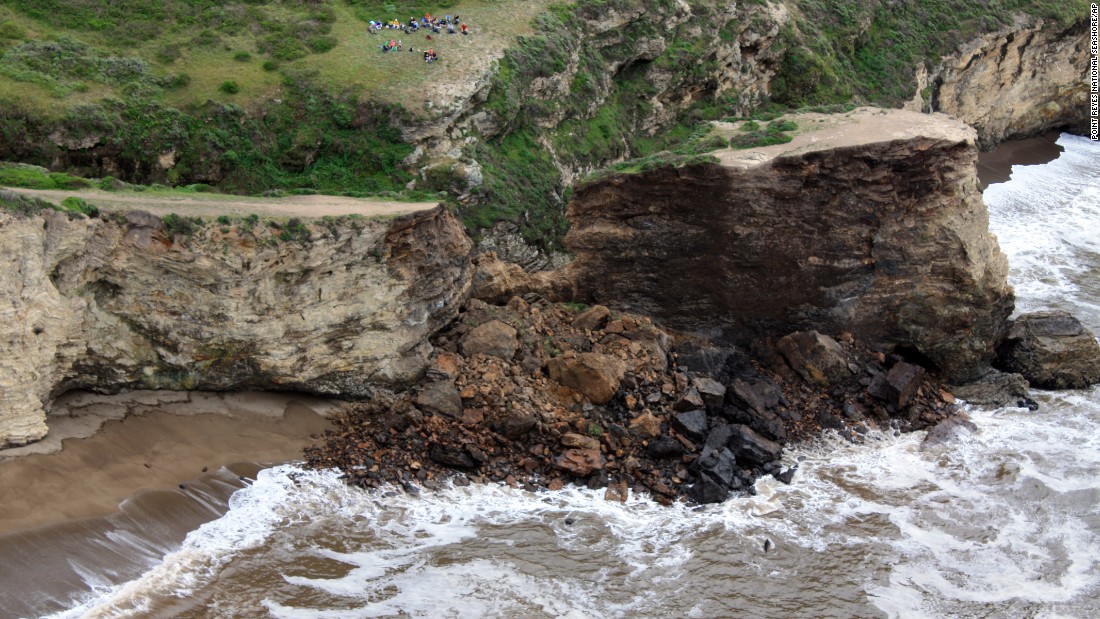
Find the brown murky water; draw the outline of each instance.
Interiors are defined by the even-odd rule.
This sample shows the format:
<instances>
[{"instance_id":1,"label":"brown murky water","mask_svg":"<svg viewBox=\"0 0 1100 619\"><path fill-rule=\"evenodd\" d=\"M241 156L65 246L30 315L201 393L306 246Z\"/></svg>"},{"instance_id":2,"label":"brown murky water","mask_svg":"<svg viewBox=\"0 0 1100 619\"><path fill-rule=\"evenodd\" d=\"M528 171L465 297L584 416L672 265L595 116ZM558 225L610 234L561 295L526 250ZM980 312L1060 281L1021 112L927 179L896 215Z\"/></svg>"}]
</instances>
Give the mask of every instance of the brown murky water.
<instances>
[{"instance_id":1,"label":"brown murky water","mask_svg":"<svg viewBox=\"0 0 1100 619\"><path fill-rule=\"evenodd\" d=\"M39 544L3 547L4 558L18 554L35 575L5 589L0 614L15 616L237 618L486 617L1097 617L1100 609L1100 387L1087 391L1037 394L1040 412L1012 409L972 412L980 431L932 450L920 450L921 435L877 435L861 447L830 438L786 456L800 467L792 486L762 479L757 495L706 508L662 507L636 495L625 504L604 502L601 493L572 488L538 495L497 485L454 488L412 496L396 491L365 492L348 488L333 472L305 472L289 464L261 470L219 469L190 487L208 500L181 504L137 497L128 516L96 520L97 532L80 531L84 521L66 522L41 535ZM994 228L1011 259L1013 279L1025 308L1062 307L1075 312L1093 331L1100 331L1100 176L1100 149L1085 140L1061 138L1062 156L1048 165L1015 169L1012 181L986 191ZM96 569L68 569L70 557L94 556Z\"/></svg>"}]
</instances>

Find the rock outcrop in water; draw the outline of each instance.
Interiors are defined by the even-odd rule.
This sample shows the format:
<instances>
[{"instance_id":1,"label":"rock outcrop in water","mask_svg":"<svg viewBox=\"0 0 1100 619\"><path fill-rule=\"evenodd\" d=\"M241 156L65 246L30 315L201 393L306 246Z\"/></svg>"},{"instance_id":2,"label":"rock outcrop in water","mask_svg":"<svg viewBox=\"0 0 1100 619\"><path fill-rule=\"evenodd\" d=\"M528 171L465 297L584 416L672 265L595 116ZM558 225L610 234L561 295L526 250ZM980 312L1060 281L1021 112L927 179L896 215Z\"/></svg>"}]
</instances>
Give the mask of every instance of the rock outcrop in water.
<instances>
[{"instance_id":1,"label":"rock outcrop in water","mask_svg":"<svg viewBox=\"0 0 1100 619\"><path fill-rule=\"evenodd\" d=\"M1007 371L1022 374L1032 386L1044 389L1082 389L1100 381L1100 345L1090 331L1071 315L1063 311L1027 313L1014 319L998 344L996 364Z\"/></svg>"},{"instance_id":2,"label":"rock outcrop in water","mask_svg":"<svg viewBox=\"0 0 1100 619\"><path fill-rule=\"evenodd\" d=\"M745 343L761 335L813 329L828 333L848 331L879 349L894 350L932 363L947 379L964 380L973 377L993 357L993 345L1014 305L1005 260L988 228L988 218L975 175L976 142L974 130L945 116L864 108L843 116L799 115L792 117L805 131L790 143L742 151L717 151L720 162L614 176L578 189L568 209L572 227L565 240L577 259L563 273L571 284L551 293L569 292L574 300L644 314L673 329ZM526 282L535 289L546 282Z\"/></svg>"},{"instance_id":3,"label":"rock outcrop in water","mask_svg":"<svg viewBox=\"0 0 1100 619\"><path fill-rule=\"evenodd\" d=\"M266 226L204 227L187 236L166 234L159 217L135 211L119 219L72 220L52 210L35 216L19 216L0 210L0 246L5 267L0 271L0 289L7 291L0 319L0 445L30 442L47 434L44 408L56 394L75 388L112 392L127 389L292 390L354 398L369 396L375 387L408 385L422 372L431 350L426 337L452 319L468 288L470 241L455 217L442 208L385 222L350 219L315 223L304 241L302 226L292 231L299 240L279 241L280 231Z\"/></svg>"}]
</instances>

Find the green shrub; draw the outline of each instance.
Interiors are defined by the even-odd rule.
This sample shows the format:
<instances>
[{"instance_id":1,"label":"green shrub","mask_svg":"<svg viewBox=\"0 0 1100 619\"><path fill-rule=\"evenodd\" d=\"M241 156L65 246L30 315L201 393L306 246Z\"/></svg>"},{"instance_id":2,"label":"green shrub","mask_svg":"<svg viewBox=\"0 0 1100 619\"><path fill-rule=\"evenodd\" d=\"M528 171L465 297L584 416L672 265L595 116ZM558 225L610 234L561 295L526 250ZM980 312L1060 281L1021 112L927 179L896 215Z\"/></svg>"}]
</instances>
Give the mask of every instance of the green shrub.
<instances>
[{"instance_id":1,"label":"green shrub","mask_svg":"<svg viewBox=\"0 0 1100 619\"><path fill-rule=\"evenodd\" d=\"M26 36L26 30L18 24L9 21L0 24L0 39L23 40Z\"/></svg>"},{"instance_id":2,"label":"green shrub","mask_svg":"<svg viewBox=\"0 0 1100 619\"><path fill-rule=\"evenodd\" d=\"M789 120L776 120L769 123L767 127L767 132L784 132L793 131L798 128L797 124Z\"/></svg>"},{"instance_id":3,"label":"green shrub","mask_svg":"<svg viewBox=\"0 0 1100 619\"><path fill-rule=\"evenodd\" d=\"M207 29L202 31L192 39L194 45L201 47L211 47L220 43L221 39L217 34L212 31Z\"/></svg>"},{"instance_id":4,"label":"green shrub","mask_svg":"<svg viewBox=\"0 0 1100 619\"><path fill-rule=\"evenodd\" d=\"M166 79L166 87L173 89L185 88L190 85L192 79L190 75L186 73L181 73L177 74L173 74Z\"/></svg>"},{"instance_id":5,"label":"green shrub","mask_svg":"<svg viewBox=\"0 0 1100 619\"><path fill-rule=\"evenodd\" d=\"M240 62L250 62L252 58L251 54L246 51L238 51L233 56L234 60Z\"/></svg>"},{"instance_id":6,"label":"green shrub","mask_svg":"<svg viewBox=\"0 0 1100 619\"><path fill-rule=\"evenodd\" d=\"M71 196L63 200L61 204L66 210L82 214L93 218L99 216L99 209L95 206L88 203L82 198Z\"/></svg>"},{"instance_id":7,"label":"green shrub","mask_svg":"<svg viewBox=\"0 0 1100 619\"><path fill-rule=\"evenodd\" d=\"M160 62L165 64L169 64L174 62L180 58L182 54L180 45L176 44L170 44L158 48L155 54L155 58Z\"/></svg>"},{"instance_id":8,"label":"green shrub","mask_svg":"<svg viewBox=\"0 0 1100 619\"><path fill-rule=\"evenodd\" d=\"M173 237L177 235L191 236L203 222L200 218L184 216L180 216L175 213L171 213L162 217L162 228L169 237Z\"/></svg>"},{"instance_id":9,"label":"green shrub","mask_svg":"<svg viewBox=\"0 0 1100 619\"><path fill-rule=\"evenodd\" d=\"M48 169L24 164L0 164L0 186L19 187L37 189L57 189L55 183L49 176Z\"/></svg>"},{"instance_id":10,"label":"green shrub","mask_svg":"<svg viewBox=\"0 0 1100 619\"><path fill-rule=\"evenodd\" d=\"M216 221L220 224L224 226L228 226L231 222L230 216L225 215L218 216Z\"/></svg>"},{"instance_id":11,"label":"green shrub","mask_svg":"<svg viewBox=\"0 0 1100 619\"><path fill-rule=\"evenodd\" d=\"M311 239L311 232L309 228L302 223L300 219L296 218L291 218L281 230L278 236L279 240L285 242L296 241L305 246Z\"/></svg>"},{"instance_id":12,"label":"green shrub","mask_svg":"<svg viewBox=\"0 0 1100 619\"><path fill-rule=\"evenodd\" d=\"M89 188L93 186L93 183L87 179L73 176L63 173L50 173L48 176L56 188L61 189L74 189Z\"/></svg>"},{"instance_id":13,"label":"green shrub","mask_svg":"<svg viewBox=\"0 0 1100 619\"><path fill-rule=\"evenodd\" d=\"M280 66L278 62L274 60L265 60L262 64L262 68L264 71L271 72L278 70Z\"/></svg>"},{"instance_id":14,"label":"green shrub","mask_svg":"<svg viewBox=\"0 0 1100 619\"><path fill-rule=\"evenodd\" d=\"M748 120L741 125L739 129L746 132L755 131L759 131L760 127L759 123L753 120Z\"/></svg>"},{"instance_id":15,"label":"green shrub","mask_svg":"<svg viewBox=\"0 0 1100 619\"><path fill-rule=\"evenodd\" d=\"M111 176L107 176L100 180L96 185L97 188L106 191L117 191L126 188L127 184Z\"/></svg>"},{"instance_id":16,"label":"green shrub","mask_svg":"<svg viewBox=\"0 0 1100 619\"><path fill-rule=\"evenodd\" d=\"M315 53L324 53L330 51L337 45L338 41L335 36L319 36L310 39L307 43L310 50Z\"/></svg>"}]
</instances>

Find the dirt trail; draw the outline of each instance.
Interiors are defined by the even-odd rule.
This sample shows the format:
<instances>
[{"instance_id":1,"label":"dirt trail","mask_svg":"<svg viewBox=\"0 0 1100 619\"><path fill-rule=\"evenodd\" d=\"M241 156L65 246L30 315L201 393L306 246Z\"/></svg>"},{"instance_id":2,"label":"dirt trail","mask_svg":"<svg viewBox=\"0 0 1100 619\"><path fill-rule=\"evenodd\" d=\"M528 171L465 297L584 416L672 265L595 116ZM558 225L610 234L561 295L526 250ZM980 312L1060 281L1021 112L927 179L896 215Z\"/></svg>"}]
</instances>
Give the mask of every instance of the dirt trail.
<instances>
[{"instance_id":1,"label":"dirt trail","mask_svg":"<svg viewBox=\"0 0 1100 619\"><path fill-rule=\"evenodd\" d=\"M71 196L80 197L102 209L109 211L143 210L162 215L174 212L181 215L208 217L223 215L243 216L254 213L264 217L315 217L357 214L365 216L390 216L431 209L437 206L437 202L405 202L323 195L309 195L268 198L214 194L169 194L157 192L109 192L98 190L42 190L11 188L11 191L57 203Z\"/></svg>"}]
</instances>

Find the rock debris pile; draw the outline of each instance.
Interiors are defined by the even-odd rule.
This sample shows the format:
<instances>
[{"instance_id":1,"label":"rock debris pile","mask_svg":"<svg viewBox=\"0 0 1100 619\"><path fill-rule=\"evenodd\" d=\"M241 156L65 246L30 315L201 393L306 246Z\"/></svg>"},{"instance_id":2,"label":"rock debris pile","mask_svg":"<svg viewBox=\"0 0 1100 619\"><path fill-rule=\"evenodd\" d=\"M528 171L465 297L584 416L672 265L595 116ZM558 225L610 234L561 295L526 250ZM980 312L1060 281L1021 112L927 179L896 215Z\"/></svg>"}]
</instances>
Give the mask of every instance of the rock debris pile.
<instances>
[{"instance_id":1,"label":"rock debris pile","mask_svg":"<svg viewBox=\"0 0 1100 619\"><path fill-rule=\"evenodd\" d=\"M836 340L813 331L791 334L777 341L759 341L750 352L668 334L646 318L613 312L604 306L531 305L516 296L504 306L469 300L458 319L435 337L433 358L424 377L405 393L382 393L368 402L349 405L321 445L306 450L310 465L342 468L351 484L367 488L392 483L414 492L419 484L430 488L449 477L459 484L494 481L532 489L557 489L570 482L605 489L607 499L625 500L631 489L644 490L663 503L685 498L702 503L719 502L736 493L750 493L757 477L770 474L787 483L795 472L780 465L784 445L818 436L822 429L834 429L856 442L873 425L917 430L945 419L954 412L953 397L932 381L924 370L897 357L866 350L845 333Z\"/></svg>"}]
</instances>

